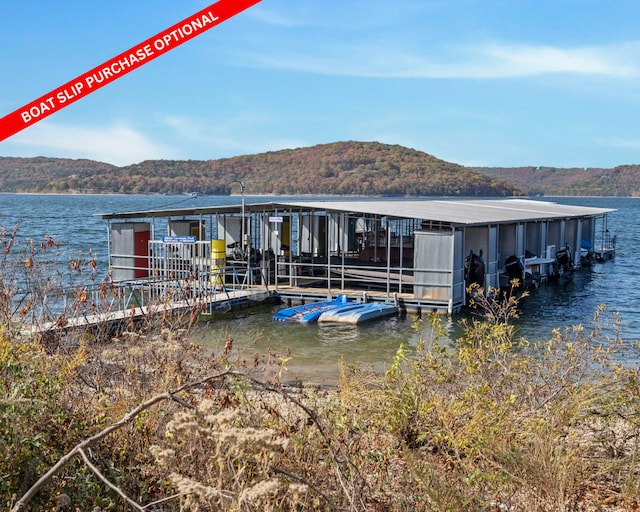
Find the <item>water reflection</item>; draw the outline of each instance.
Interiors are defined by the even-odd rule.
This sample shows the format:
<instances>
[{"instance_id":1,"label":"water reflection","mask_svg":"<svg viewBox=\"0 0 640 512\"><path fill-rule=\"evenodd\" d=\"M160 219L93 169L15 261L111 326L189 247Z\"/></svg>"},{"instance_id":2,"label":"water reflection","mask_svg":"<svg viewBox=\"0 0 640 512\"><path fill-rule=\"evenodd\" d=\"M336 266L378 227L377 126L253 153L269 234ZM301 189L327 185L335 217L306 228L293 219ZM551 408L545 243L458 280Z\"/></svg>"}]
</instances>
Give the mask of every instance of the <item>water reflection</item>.
<instances>
[{"instance_id":1,"label":"water reflection","mask_svg":"<svg viewBox=\"0 0 640 512\"><path fill-rule=\"evenodd\" d=\"M327 385L334 385L338 382L340 361L344 361L344 365L382 372L388 367L401 343L406 346L410 356L414 353L421 339L430 339L437 335L428 324L428 320L421 323L421 328L415 329L413 316L395 317L383 319L358 326L329 324L306 324L274 322L271 318L278 307L255 309L222 317L210 323L201 325L194 338L217 354L221 353L228 338L233 338L234 356L247 361L252 361L255 354L263 355L272 352L289 359L286 364L287 369L282 380L300 381L311 381ZM456 332L454 320L441 318L444 342L451 342Z\"/></svg>"}]
</instances>

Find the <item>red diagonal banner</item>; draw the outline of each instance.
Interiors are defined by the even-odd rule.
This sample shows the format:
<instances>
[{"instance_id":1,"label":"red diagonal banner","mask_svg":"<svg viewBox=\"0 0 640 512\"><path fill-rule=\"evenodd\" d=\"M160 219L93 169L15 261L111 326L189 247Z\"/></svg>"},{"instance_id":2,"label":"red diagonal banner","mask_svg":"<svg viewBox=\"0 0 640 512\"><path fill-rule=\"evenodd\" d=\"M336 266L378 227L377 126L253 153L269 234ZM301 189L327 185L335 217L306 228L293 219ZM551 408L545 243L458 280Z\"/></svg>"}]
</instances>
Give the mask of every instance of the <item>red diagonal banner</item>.
<instances>
[{"instance_id":1,"label":"red diagonal banner","mask_svg":"<svg viewBox=\"0 0 640 512\"><path fill-rule=\"evenodd\" d=\"M0 119L0 142L9 137L126 74L221 23L262 0L219 0L219 1L98 66L17 110Z\"/></svg>"}]
</instances>

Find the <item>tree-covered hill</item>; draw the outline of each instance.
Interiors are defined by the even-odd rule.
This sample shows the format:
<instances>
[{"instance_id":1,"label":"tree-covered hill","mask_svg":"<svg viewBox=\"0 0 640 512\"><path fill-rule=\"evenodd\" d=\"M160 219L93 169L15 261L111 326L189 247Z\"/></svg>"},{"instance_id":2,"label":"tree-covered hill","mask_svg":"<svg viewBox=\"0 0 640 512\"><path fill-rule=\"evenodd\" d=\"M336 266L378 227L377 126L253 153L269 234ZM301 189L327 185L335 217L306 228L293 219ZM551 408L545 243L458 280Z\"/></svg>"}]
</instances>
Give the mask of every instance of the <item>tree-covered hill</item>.
<instances>
[{"instance_id":1,"label":"tree-covered hill","mask_svg":"<svg viewBox=\"0 0 640 512\"><path fill-rule=\"evenodd\" d=\"M83 159L69 159L38 157L33 158L0 157L0 192L56 192L50 189L50 183L60 180L72 180L79 176L86 176L97 174L113 172L117 167L110 164Z\"/></svg>"},{"instance_id":2,"label":"tree-covered hill","mask_svg":"<svg viewBox=\"0 0 640 512\"><path fill-rule=\"evenodd\" d=\"M640 165L619 166L611 169L589 168L520 167L514 168L467 167L444 161L426 153L398 145L349 141L214 160L151 160L124 167L84 159L80 160L49 158L18 158L0 157L0 192L79 193L112 193L175 194L190 193L223 195L240 192L239 182L244 181L247 194L301 195L444 196L574 195L579 196L640 196Z\"/></svg>"},{"instance_id":3,"label":"tree-covered hill","mask_svg":"<svg viewBox=\"0 0 640 512\"><path fill-rule=\"evenodd\" d=\"M446 162L426 153L397 145L390 145L373 142L339 142L323 145L215 160L195 161L152 160L124 167L118 167L92 161L39 158L0 158L0 192L14 192L167 193L227 194L239 191L238 181L244 181L248 194L319 194L409 196L508 196L520 193L517 188L457 164Z\"/></svg>"},{"instance_id":4,"label":"tree-covered hill","mask_svg":"<svg viewBox=\"0 0 640 512\"><path fill-rule=\"evenodd\" d=\"M598 168L562 168L540 167L502 168L470 168L498 180L503 180L531 195L600 196L640 196L640 165L624 165L610 169Z\"/></svg>"}]
</instances>

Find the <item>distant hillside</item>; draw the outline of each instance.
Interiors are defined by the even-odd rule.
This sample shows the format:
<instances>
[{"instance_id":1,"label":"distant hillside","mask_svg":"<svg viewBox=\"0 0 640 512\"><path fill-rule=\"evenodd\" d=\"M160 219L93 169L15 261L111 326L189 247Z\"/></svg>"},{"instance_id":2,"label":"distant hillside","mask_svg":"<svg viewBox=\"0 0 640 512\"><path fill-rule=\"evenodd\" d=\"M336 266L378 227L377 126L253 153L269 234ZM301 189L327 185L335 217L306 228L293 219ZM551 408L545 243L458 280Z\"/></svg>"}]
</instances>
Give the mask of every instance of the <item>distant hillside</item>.
<instances>
[{"instance_id":1,"label":"distant hillside","mask_svg":"<svg viewBox=\"0 0 640 512\"><path fill-rule=\"evenodd\" d=\"M117 167L93 161L38 158L0 158L0 191L4 192L99 193L163 193L176 194L193 192L224 195L239 191L238 180L244 180L247 194L266 194L295 195L299 194L409 196L503 196L519 195L519 190L496 179L453 163L446 162L426 153L397 145L388 145L375 142L339 142L330 144L208 161L184 161L156 160L124 167Z\"/></svg>"},{"instance_id":2,"label":"distant hillside","mask_svg":"<svg viewBox=\"0 0 640 512\"><path fill-rule=\"evenodd\" d=\"M592 168L564 168L538 167L504 168L485 168L475 167L469 169L499 180L503 180L522 190L529 195L604 196L640 196L640 165L627 165L616 167L612 169Z\"/></svg>"},{"instance_id":3,"label":"distant hillside","mask_svg":"<svg viewBox=\"0 0 640 512\"><path fill-rule=\"evenodd\" d=\"M49 185L58 180L72 179L76 176L80 176L111 172L118 168L110 164L83 159L77 160L39 157L31 158L0 157L0 192L53 192Z\"/></svg>"}]
</instances>

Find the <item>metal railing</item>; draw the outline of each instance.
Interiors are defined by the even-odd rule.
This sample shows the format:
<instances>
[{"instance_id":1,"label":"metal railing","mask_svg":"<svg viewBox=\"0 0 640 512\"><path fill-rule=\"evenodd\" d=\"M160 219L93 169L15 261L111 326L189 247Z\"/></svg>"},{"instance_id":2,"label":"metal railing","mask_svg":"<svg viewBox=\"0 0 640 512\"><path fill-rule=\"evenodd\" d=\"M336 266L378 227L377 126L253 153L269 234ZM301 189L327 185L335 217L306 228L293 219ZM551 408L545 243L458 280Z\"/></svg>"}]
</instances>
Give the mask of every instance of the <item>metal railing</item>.
<instances>
[{"instance_id":1,"label":"metal railing","mask_svg":"<svg viewBox=\"0 0 640 512\"><path fill-rule=\"evenodd\" d=\"M309 287L323 287L329 289L339 290L349 288L368 290L372 289L394 293L404 293L413 294L417 290L432 294L434 299L446 302L451 294L452 270L407 267L394 265L390 267L377 265L332 261L330 265L325 258L307 262L296 258L276 263L275 274L275 284L304 288Z\"/></svg>"},{"instance_id":2,"label":"metal railing","mask_svg":"<svg viewBox=\"0 0 640 512\"><path fill-rule=\"evenodd\" d=\"M19 293L14 308L17 316L21 316L22 323L30 323L33 328L42 330L42 326L61 327L72 324L85 325L131 316L146 315L159 309L168 310L192 309L201 313L210 313L230 310L236 303L248 300L261 301L267 298L269 293L264 274L260 267L252 267L245 262L231 265L212 265L210 244L204 242L186 243L166 243L153 241L150 245L147 268L131 268L120 265L119 269L144 271L145 277L116 281L106 278L102 283L78 284L67 287L52 287L43 291L26 288ZM20 315L20 311L25 311L28 303L28 312Z\"/></svg>"}]
</instances>

